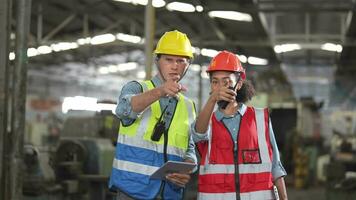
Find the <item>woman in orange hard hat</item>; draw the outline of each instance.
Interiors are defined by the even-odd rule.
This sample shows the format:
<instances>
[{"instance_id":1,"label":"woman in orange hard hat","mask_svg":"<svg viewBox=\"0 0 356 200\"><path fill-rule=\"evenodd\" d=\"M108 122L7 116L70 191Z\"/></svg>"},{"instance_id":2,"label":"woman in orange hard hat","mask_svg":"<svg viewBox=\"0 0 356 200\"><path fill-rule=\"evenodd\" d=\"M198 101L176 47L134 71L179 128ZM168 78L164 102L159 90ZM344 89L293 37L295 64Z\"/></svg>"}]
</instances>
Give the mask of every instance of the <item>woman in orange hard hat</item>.
<instances>
[{"instance_id":1,"label":"woman in orange hard hat","mask_svg":"<svg viewBox=\"0 0 356 200\"><path fill-rule=\"evenodd\" d=\"M195 107L192 101L182 94L187 89L178 82L183 78L190 64L193 57L192 48L189 39L185 34L175 30L167 32L161 37L154 52L156 56L155 62L159 73L150 80L140 82L134 81L129 82L122 88L121 93L118 99L118 104L116 110L116 115L120 118L121 124L117 141L116 152L109 184L110 188L118 191L117 199L123 200L138 199L182 199L183 195L184 187L190 179L190 173L173 173L166 175L165 180L151 179L150 175L165 163L170 160L196 163L195 146L190 134L190 124L195 120Z\"/></svg>"},{"instance_id":2,"label":"woman in orange hard hat","mask_svg":"<svg viewBox=\"0 0 356 200\"><path fill-rule=\"evenodd\" d=\"M193 137L197 145L201 158L198 183L198 199L209 200L248 200L252 199L254 200L277 199L277 194L282 199L287 199L284 177L286 173L280 161L279 155L267 109L260 109L246 106L244 103L251 99L255 93L252 85L246 81L246 75L245 71L236 55L227 51L222 51L212 59L207 71L210 77L211 91L209 99L198 116L196 121L192 125ZM218 109L214 111L214 108L217 103Z\"/></svg>"}]
</instances>

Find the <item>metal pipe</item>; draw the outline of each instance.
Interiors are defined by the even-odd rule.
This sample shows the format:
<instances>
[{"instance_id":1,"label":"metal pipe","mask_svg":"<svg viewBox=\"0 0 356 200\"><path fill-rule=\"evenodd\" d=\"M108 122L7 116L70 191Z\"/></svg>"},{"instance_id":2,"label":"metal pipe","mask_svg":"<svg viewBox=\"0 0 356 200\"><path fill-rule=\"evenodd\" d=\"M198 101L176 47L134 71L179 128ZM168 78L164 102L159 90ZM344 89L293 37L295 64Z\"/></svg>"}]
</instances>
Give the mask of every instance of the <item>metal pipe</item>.
<instances>
[{"instance_id":1,"label":"metal pipe","mask_svg":"<svg viewBox=\"0 0 356 200\"><path fill-rule=\"evenodd\" d=\"M6 148L9 152L10 157L6 177L6 183L5 198L9 200L15 200L22 199L22 181L23 177L22 173L23 159L23 144L25 128L26 96L27 68L27 46L31 15L31 0L17 0L16 17L16 47L15 52L16 56L15 61L13 79L13 96L11 110L11 131L9 139L6 145Z\"/></svg>"},{"instance_id":2,"label":"metal pipe","mask_svg":"<svg viewBox=\"0 0 356 200\"><path fill-rule=\"evenodd\" d=\"M153 56L152 55L153 50L154 32L155 24L154 26L155 18L155 12L154 8L152 4L152 0L148 0L147 7L146 5L145 12L145 56L146 62L145 66L146 66L145 70L146 74L146 80L147 80L151 79L152 75Z\"/></svg>"},{"instance_id":3,"label":"metal pipe","mask_svg":"<svg viewBox=\"0 0 356 200\"><path fill-rule=\"evenodd\" d=\"M5 200L5 181L6 167L4 164L6 160L5 158L6 152L5 145L6 141L5 139L7 134L8 114L8 86L9 52L9 44L11 29L11 25L10 21L11 21L12 0L2 0L0 6L0 66L0 200Z\"/></svg>"}]
</instances>

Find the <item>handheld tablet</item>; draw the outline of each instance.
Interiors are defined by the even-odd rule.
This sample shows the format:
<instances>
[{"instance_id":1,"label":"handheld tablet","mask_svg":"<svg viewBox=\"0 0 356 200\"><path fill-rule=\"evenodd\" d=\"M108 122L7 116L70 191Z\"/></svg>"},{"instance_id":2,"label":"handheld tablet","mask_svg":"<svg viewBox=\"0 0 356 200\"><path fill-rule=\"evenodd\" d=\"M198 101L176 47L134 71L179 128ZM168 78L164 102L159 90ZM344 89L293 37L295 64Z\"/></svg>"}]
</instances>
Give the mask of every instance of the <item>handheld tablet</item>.
<instances>
[{"instance_id":1,"label":"handheld tablet","mask_svg":"<svg viewBox=\"0 0 356 200\"><path fill-rule=\"evenodd\" d=\"M190 171L193 170L196 165L195 163L186 162L172 161L168 161L161 167L154 172L150 177L152 179L165 179L165 176L170 173L185 173Z\"/></svg>"}]
</instances>

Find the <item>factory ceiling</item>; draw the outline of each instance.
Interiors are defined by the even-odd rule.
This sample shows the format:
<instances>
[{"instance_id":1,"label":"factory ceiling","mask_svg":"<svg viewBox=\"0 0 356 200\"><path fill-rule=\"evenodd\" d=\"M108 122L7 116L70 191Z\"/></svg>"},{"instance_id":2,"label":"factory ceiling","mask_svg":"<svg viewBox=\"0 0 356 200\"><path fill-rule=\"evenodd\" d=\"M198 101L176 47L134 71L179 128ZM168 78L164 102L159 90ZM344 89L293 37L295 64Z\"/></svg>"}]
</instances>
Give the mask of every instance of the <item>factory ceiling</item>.
<instances>
[{"instance_id":1,"label":"factory ceiling","mask_svg":"<svg viewBox=\"0 0 356 200\"><path fill-rule=\"evenodd\" d=\"M198 0L180 1L193 5L193 12L182 12L169 9L170 0L165 0L162 7L155 7L154 30L154 44L164 32L175 29L187 33L193 45L201 54L197 54L195 62L199 64L208 63L211 58L207 56L202 56L202 50L206 49L219 51L226 49L244 56L245 62L244 66L255 71L263 71L270 70L291 72L293 68L297 67L305 69L301 76L307 76L310 70L317 75L326 66L330 72L316 81L327 79L336 69L336 75L345 76L356 70L355 43L356 22L353 16L355 5L354 0L208 0ZM32 0L32 8L29 47L37 50L30 59L31 66L40 69L50 66L57 66L61 63L85 63L89 66L93 74L104 63L139 61L144 66L144 43L140 42L134 43L117 39L119 33L145 38L145 6L140 4L138 0L89 0ZM212 17L211 11L236 11L250 16L250 18L240 21ZM104 34L112 34L115 38L110 42L98 45L92 45L85 38L93 38ZM73 49L64 51L46 50L45 45L49 46L63 42L74 43ZM261 65L253 61L254 56L268 62ZM51 69L53 73L64 73L57 69ZM110 56L117 54L121 56L114 58Z\"/></svg>"}]
</instances>

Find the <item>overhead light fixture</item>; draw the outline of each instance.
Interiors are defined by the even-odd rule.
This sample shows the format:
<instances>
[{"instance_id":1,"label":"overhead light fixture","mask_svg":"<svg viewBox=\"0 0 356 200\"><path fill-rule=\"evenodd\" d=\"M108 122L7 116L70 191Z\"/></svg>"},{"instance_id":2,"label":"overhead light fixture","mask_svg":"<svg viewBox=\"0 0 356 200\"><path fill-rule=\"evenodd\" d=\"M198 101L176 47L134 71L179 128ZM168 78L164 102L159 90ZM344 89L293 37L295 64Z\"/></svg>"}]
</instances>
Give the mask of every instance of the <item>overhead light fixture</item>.
<instances>
[{"instance_id":1,"label":"overhead light fixture","mask_svg":"<svg viewBox=\"0 0 356 200\"><path fill-rule=\"evenodd\" d=\"M130 3L134 5L141 5L146 6L148 4L148 0L113 0L116 1L126 3ZM159 8L165 6L166 2L163 0L152 0L152 3L153 7Z\"/></svg>"},{"instance_id":2,"label":"overhead light fixture","mask_svg":"<svg viewBox=\"0 0 356 200\"><path fill-rule=\"evenodd\" d=\"M110 67L100 67L98 70L100 74L109 74L110 73L109 68Z\"/></svg>"},{"instance_id":3,"label":"overhead light fixture","mask_svg":"<svg viewBox=\"0 0 356 200\"><path fill-rule=\"evenodd\" d=\"M198 12L202 12L203 11L203 7L201 5L197 5L196 7L195 5L195 10Z\"/></svg>"},{"instance_id":4,"label":"overhead light fixture","mask_svg":"<svg viewBox=\"0 0 356 200\"><path fill-rule=\"evenodd\" d=\"M146 76L146 72L142 70L141 70L139 71L138 71L136 75L138 79L139 79L143 80Z\"/></svg>"},{"instance_id":5,"label":"overhead light fixture","mask_svg":"<svg viewBox=\"0 0 356 200\"><path fill-rule=\"evenodd\" d=\"M81 38L77 39L77 44L79 45L83 45L90 44L91 38L89 37L85 37L87 38Z\"/></svg>"},{"instance_id":6,"label":"overhead light fixture","mask_svg":"<svg viewBox=\"0 0 356 200\"><path fill-rule=\"evenodd\" d=\"M117 39L120 40L127 42L134 43L142 43L142 41L143 41L141 37L132 35L130 35L122 33L118 33L116 36Z\"/></svg>"},{"instance_id":7,"label":"overhead light fixture","mask_svg":"<svg viewBox=\"0 0 356 200\"><path fill-rule=\"evenodd\" d=\"M212 18L216 17L226 19L239 21L252 22L252 16L250 14L246 13L239 12L235 11L211 11L207 14Z\"/></svg>"},{"instance_id":8,"label":"overhead light fixture","mask_svg":"<svg viewBox=\"0 0 356 200\"><path fill-rule=\"evenodd\" d=\"M247 57L244 55L237 55L240 61L240 62L245 63L247 62Z\"/></svg>"},{"instance_id":9,"label":"overhead light fixture","mask_svg":"<svg viewBox=\"0 0 356 200\"><path fill-rule=\"evenodd\" d=\"M204 48L202 49L201 50L201 55L209 57L214 57L219 53L218 51L213 49L208 49Z\"/></svg>"},{"instance_id":10,"label":"overhead light fixture","mask_svg":"<svg viewBox=\"0 0 356 200\"><path fill-rule=\"evenodd\" d=\"M282 44L280 45L275 45L274 47L274 51L277 53L282 53L286 52L293 51L301 49L301 46L298 44Z\"/></svg>"},{"instance_id":11,"label":"overhead light fixture","mask_svg":"<svg viewBox=\"0 0 356 200\"><path fill-rule=\"evenodd\" d=\"M9 55L9 60L14 60L15 58L15 53L14 52L10 52Z\"/></svg>"},{"instance_id":12,"label":"overhead light fixture","mask_svg":"<svg viewBox=\"0 0 356 200\"><path fill-rule=\"evenodd\" d=\"M260 58L251 56L247 58L249 59L247 60L249 64L256 65L266 65L268 64L268 60L263 58Z\"/></svg>"},{"instance_id":13,"label":"overhead light fixture","mask_svg":"<svg viewBox=\"0 0 356 200\"><path fill-rule=\"evenodd\" d=\"M95 36L92 38L91 39L90 43L93 45L103 44L105 43L109 43L115 41L116 37L112 34L111 34L107 33L109 34L104 34Z\"/></svg>"},{"instance_id":14,"label":"overhead light fixture","mask_svg":"<svg viewBox=\"0 0 356 200\"><path fill-rule=\"evenodd\" d=\"M193 54L200 55L201 51L200 48L196 47L192 47L192 50Z\"/></svg>"},{"instance_id":15,"label":"overhead light fixture","mask_svg":"<svg viewBox=\"0 0 356 200\"><path fill-rule=\"evenodd\" d=\"M326 43L322 45L321 48L323 50L330 51L334 51L340 53L341 53L343 49L342 45L338 44L328 43Z\"/></svg>"},{"instance_id":16,"label":"overhead light fixture","mask_svg":"<svg viewBox=\"0 0 356 200\"><path fill-rule=\"evenodd\" d=\"M168 4L167 4L166 8L171 11L190 12L195 12L195 8L192 4L179 2L172 2Z\"/></svg>"},{"instance_id":17,"label":"overhead light fixture","mask_svg":"<svg viewBox=\"0 0 356 200\"><path fill-rule=\"evenodd\" d=\"M136 69L138 67L138 63L134 62L130 62L126 63L118 64L118 71L127 71Z\"/></svg>"},{"instance_id":18,"label":"overhead light fixture","mask_svg":"<svg viewBox=\"0 0 356 200\"><path fill-rule=\"evenodd\" d=\"M53 44L52 43L51 47L53 51L57 52L67 50L78 48L79 45L77 43L73 42L61 42Z\"/></svg>"},{"instance_id":19,"label":"overhead light fixture","mask_svg":"<svg viewBox=\"0 0 356 200\"><path fill-rule=\"evenodd\" d=\"M114 73L118 71L118 66L116 65L109 65L108 68L108 70L110 73Z\"/></svg>"},{"instance_id":20,"label":"overhead light fixture","mask_svg":"<svg viewBox=\"0 0 356 200\"><path fill-rule=\"evenodd\" d=\"M40 54L39 53L37 49L35 48L28 48L27 51L27 56L30 57L36 56Z\"/></svg>"},{"instance_id":21,"label":"overhead light fixture","mask_svg":"<svg viewBox=\"0 0 356 200\"><path fill-rule=\"evenodd\" d=\"M51 47L46 45L41 45L43 46L39 46L37 49L38 53L41 54L48 54L52 52L52 48Z\"/></svg>"}]
</instances>

